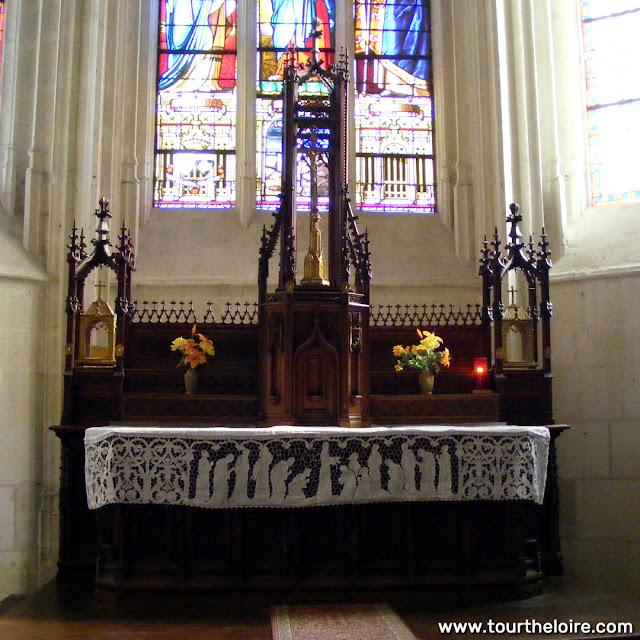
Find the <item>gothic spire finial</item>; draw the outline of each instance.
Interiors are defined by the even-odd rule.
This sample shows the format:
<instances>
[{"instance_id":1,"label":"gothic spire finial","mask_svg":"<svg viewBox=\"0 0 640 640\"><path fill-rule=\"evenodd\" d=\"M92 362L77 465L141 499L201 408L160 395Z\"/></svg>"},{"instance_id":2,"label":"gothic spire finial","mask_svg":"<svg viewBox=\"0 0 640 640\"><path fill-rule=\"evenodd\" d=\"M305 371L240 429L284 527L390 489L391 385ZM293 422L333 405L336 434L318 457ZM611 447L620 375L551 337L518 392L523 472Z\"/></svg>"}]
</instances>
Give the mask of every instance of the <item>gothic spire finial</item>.
<instances>
[{"instance_id":1,"label":"gothic spire finial","mask_svg":"<svg viewBox=\"0 0 640 640\"><path fill-rule=\"evenodd\" d=\"M511 225L508 236L511 238L511 244L515 247L525 246L519 241L522 236L517 224L523 220L522 216L519 212L519 206L516 202L509 205L510 212L507 216L507 223Z\"/></svg>"},{"instance_id":2,"label":"gothic spire finial","mask_svg":"<svg viewBox=\"0 0 640 640\"><path fill-rule=\"evenodd\" d=\"M95 246L97 251L102 250L106 255L110 255L110 242L108 238L109 230L109 226L108 219L112 217L109 207L109 200L103 196L99 201L99 209L95 209L95 214L98 219L98 224L96 230L96 238L92 241Z\"/></svg>"}]
</instances>

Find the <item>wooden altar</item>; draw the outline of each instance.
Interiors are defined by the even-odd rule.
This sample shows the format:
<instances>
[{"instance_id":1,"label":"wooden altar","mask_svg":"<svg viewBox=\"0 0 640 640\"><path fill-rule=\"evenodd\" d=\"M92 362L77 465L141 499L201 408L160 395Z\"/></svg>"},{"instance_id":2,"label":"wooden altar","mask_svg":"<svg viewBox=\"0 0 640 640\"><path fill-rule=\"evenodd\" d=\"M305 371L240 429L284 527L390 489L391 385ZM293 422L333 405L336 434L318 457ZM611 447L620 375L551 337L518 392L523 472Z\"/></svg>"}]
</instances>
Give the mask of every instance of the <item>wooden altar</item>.
<instances>
[{"instance_id":1,"label":"wooden altar","mask_svg":"<svg viewBox=\"0 0 640 640\"><path fill-rule=\"evenodd\" d=\"M91 253L75 226L70 235L64 403L61 424L52 427L62 443L60 503L60 575L79 570L93 571L98 556L102 585L117 586L133 565L146 576L129 587L145 589L157 584L203 589L244 585L285 587L309 581L310 585L437 587L443 580L454 587L494 583L525 593L529 584L540 585L540 575L561 574L555 441L566 426L553 426L550 336L549 251L544 229L538 250L519 241L517 206L508 215L509 239L502 251L498 230L481 249L482 304L417 306L397 305L374 309L370 303L371 268L368 235L360 233L348 199L345 141L346 63L327 72L316 61L303 72L288 66L285 92L283 196L271 230L264 229L258 264L258 302L230 303L218 319L210 306L199 314L187 303L133 302L134 252L130 233L123 225L117 247L109 242L109 204L101 199ZM278 424L359 427L370 425L547 425L551 432L545 496L542 505L521 502L360 504L305 509L211 512L189 505L105 505L99 520L102 546L97 545L96 519L86 503L84 434L87 428L125 422L131 424L267 426ZM454 355L451 367L438 375L434 395L420 396L415 374L394 372L393 345L415 343L416 328L436 331ZM196 321L201 332L213 339L217 354L202 370L199 394L185 396L182 375L168 346L177 336L187 335ZM304 154L311 169L310 191L303 212L309 223L309 245L302 272L297 272L296 219L300 214L295 185L297 154ZM117 284L112 307L100 297L87 309L85 286L95 269L110 272ZM297 95L298 82L312 72L330 87L326 98L314 101ZM523 272L525 307L517 306L514 273ZM269 291L269 263L276 254L279 258L277 284ZM480 357L489 365L481 386L473 363ZM326 263L322 237L321 215L328 217ZM334 567L329 583L320 576L324 566ZM108 332L106 341L96 340L97 329ZM511 284L512 305L502 303ZM508 351L520 339L517 356ZM382 548L390 549L388 560L379 555ZM309 547L319 549L317 556L304 553ZM450 531L434 525L452 522ZM327 204L319 196L320 190L329 194Z\"/></svg>"},{"instance_id":2,"label":"wooden altar","mask_svg":"<svg viewBox=\"0 0 640 640\"><path fill-rule=\"evenodd\" d=\"M468 595L519 597L540 593L542 577L539 542L550 433L543 427L425 427L354 429L307 428L237 429L150 427L89 428L85 439L89 504L97 511L99 549L96 585L124 601L135 591L271 592L274 603L286 593L287 601L304 600L309 594L328 589L337 594L370 592L378 597L391 597L402 589L421 593L464 589Z\"/></svg>"},{"instance_id":3,"label":"wooden altar","mask_svg":"<svg viewBox=\"0 0 640 640\"><path fill-rule=\"evenodd\" d=\"M97 544L98 524L86 505L84 435L88 427L119 422L151 424L265 425L260 392L260 328L257 304L231 304L219 320L209 310L199 319L188 305L135 305L130 298L133 256L131 239L123 228L119 251L97 249L90 255L82 254L82 241L73 230L70 254L69 337L63 419L54 429L62 444L61 497L60 577L80 571L94 573L100 548L101 585L118 590L125 566L117 563L135 558L151 573L136 583L135 589L151 588L159 580L164 587L210 589L302 584L319 588L342 585L345 589L392 585L394 589L465 589L474 584L482 592L490 581L497 596L539 593L542 576L563 573L559 538L556 439L566 426L552 426L545 496L542 506L526 503L446 503L339 505L321 509L214 513L189 506L115 505L105 507L98 520L102 538L112 550L113 537L132 536L120 561ZM474 393L477 381L473 368L474 357L483 352L494 326L483 305L459 309L443 305L430 307L387 307L368 312L368 380L368 417L374 424L545 424L552 411L548 395L551 374L541 369L503 369L501 392L496 393L494 364L488 392ZM82 281L79 277L107 256L118 276L116 363L88 366L75 363ZM414 342L416 327L436 329L456 355L450 369L439 375L433 396L418 395L415 375L393 372L392 346ZM168 346L177 335L187 335L196 320L200 331L213 338L218 352L202 373L200 394L185 396L182 375ZM404 541L387 559L380 557L376 544L388 535ZM237 544L258 529L264 538L241 551ZM434 529L434 522L454 522L453 536ZM334 532L343 541L339 552L331 559L320 550L335 548ZM304 549L311 545L319 549L303 572ZM333 582L322 582L323 566L334 566ZM100 227L108 210L105 201L97 212ZM215 532L193 546L202 531ZM212 557L212 549L220 546L223 552ZM437 549L437 562L427 549ZM319 532L327 532L326 539L318 540ZM258 572L251 579L249 566ZM108 242L107 233L97 236Z\"/></svg>"}]
</instances>

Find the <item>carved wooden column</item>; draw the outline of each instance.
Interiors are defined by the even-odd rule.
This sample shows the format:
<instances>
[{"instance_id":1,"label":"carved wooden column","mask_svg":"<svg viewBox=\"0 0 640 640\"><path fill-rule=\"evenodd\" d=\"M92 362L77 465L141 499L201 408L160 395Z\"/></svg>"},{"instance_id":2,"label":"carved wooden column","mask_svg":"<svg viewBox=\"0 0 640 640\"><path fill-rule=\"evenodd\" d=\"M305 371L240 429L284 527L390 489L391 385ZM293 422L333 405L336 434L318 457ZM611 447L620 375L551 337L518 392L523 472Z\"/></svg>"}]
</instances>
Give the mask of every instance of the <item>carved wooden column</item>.
<instances>
[{"instance_id":1,"label":"carved wooden column","mask_svg":"<svg viewBox=\"0 0 640 640\"><path fill-rule=\"evenodd\" d=\"M569 425L555 425L549 427L550 435L549 457L547 467L547 477L540 529L540 544L542 556L542 567L544 575L551 576L558 576L563 574L563 558L561 550L560 529L559 521L560 499L558 480L557 457L557 447L556 442L558 438L565 430L569 429Z\"/></svg>"},{"instance_id":2,"label":"carved wooden column","mask_svg":"<svg viewBox=\"0 0 640 640\"><path fill-rule=\"evenodd\" d=\"M84 233L73 227L68 248L68 292L66 304L67 324L67 342L65 348L64 394L61 424L51 428L61 440L60 499L59 577L80 570L92 572L95 566L96 550L95 516L87 509L84 479L84 433L87 427L106 424L121 418L124 374L124 362L132 306L131 299L131 281L134 264L133 242L128 230L122 226L119 246L115 250L110 241L108 221L111 217L108 200L102 198L94 214L98 221L91 254L86 251ZM117 284L115 303L115 336L111 335L115 345L113 360L93 358L86 350L86 334L81 339L80 330L85 310L85 283L93 271L103 267L115 273ZM99 294L97 299L103 304L107 304Z\"/></svg>"}]
</instances>

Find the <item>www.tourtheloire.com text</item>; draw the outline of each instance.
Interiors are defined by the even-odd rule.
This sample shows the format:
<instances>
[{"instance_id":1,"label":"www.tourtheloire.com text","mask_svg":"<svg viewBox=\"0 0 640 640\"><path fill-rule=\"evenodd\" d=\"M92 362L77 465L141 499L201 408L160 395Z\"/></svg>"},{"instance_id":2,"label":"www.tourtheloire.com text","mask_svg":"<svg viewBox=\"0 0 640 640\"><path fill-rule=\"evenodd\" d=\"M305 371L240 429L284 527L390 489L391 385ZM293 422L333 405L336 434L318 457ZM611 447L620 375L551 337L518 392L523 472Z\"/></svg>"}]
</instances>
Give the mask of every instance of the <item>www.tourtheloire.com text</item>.
<instances>
[{"instance_id":1,"label":"www.tourtheloire.com text","mask_svg":"<svg viewBox=\"0 0 640 640\"><path fill-rule=\"evenodd\" d=\"M529 619L522 621L495 621L490 619L486 622L439 622L438 626L441 633L454 634L465 634L469 633L482 634L564 634L571 633L594 634L628 634L633 633L633 624L629 622L598 622L594 623L570 619L566 621L557 620L541 622L534 619Z\"/></svg>"}]
</instances>

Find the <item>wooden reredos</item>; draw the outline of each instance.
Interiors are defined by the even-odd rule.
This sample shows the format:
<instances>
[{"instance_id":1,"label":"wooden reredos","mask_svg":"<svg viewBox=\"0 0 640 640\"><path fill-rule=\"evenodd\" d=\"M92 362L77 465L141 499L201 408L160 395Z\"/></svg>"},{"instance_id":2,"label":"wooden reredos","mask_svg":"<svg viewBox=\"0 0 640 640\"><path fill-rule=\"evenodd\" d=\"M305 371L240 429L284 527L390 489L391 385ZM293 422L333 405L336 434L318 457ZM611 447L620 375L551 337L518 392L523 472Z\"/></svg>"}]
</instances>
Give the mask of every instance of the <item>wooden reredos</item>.
<instances>
[{"instance_id":1,"label":"wooden reredos","mask_svg":"<svg viewBox=\"0 0 640 640\"><path fill-rule=\"evenodd\" d=\"M331 284L307 284L280 277L274 291L267 291L267 254L275 251L282 217L277 214L272 232L266 232L260 264L261 301L230 304L218 318L211 304L197 311L190 302L132 301L131 288L134 267L133 244L124 226L115 251L108 239L108 203L104 199L96 211L98 227L91 254L87 254L84 235L73 226L69 248L69 280L64 407L60 426L53 427L62 443L60 568L68 571L78 566L93 571L95 566L95 518L87 511L84 481L84 433L87 427L118 422L145 424L267 425L286 420L326 420L325 424L464 424L504 421L511 424L552 424L550 337L551 306L548 287L549 249L544 230L538 252L521 244L517 227L520 217L512 210L509 241L502 252L497 229L492 242L483 243L480 271L484 297L483 304L454 305L387 305L371 309L368 303L369 267L367 241L363 238L358 266L362 282L343 288L340 278ZM85 284L90 273L103 265L116 275L117 356L114 364L89 366L76 361L80 315L86 302ZM442 337L454 356L450 368L439 373L433 396L419 395L415 372L394 372L393 345L416 342L416 328L432 330ZM536 331L539 363L517 366L498 357L508 306L501 301L514 269L525 273L524 305L531 331ZM182 370L169 346L178 335L187 336L194 324L215 343L216 355L202 369L199 394L185 395ZM475 394L474 358L484 355L491 364L490 390ZM283 272L289 274L292 240L285 241ZM344 235L343 248L350 247Z\"/></svg>"}]
</instances>

